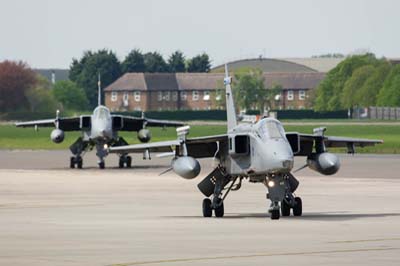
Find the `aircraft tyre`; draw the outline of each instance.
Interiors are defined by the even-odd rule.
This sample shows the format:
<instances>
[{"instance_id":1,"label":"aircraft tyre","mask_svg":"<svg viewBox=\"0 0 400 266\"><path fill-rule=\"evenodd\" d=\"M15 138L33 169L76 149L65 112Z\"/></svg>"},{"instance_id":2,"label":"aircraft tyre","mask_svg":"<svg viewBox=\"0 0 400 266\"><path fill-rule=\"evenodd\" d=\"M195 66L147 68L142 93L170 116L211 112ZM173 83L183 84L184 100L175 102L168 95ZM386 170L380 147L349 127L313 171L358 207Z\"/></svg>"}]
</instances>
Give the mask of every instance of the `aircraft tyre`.
<instances>
[{"instance_id":1,"label":"aircraft tyre","mask_svg":"<svg viewBox=\"0 0 400 266\"><path fill-rule=\"evenodd\" d=\"M132 157L131 156L127 156L126 159L126 166L127 168L131 168L132 164Z\"/></svg>"},{"instance_id":2,"label":"aircraft tyre","mask_svg":"<svg viewBox=\"0 0 400 266\"><path fill-rule=\"evenodd\" d=\"M214 209L215 216L218 217L223 217L224 215L224 204L222 200L220 200L220 205Z\"/></svg>"},{"instance_id":3,"label":"aircraft tyre","mask_svg":"<svg viewBox=\"0 0 400 266\"><path fill-rule=\"evenodd\" d=\"M71 169L75 168L75 158L74 157L70 157L70 167Z\"/></svg>"},{"instance_id":4,"label":"aircraft tyre","mask_svg":"<svg viewBox=\"0 0 400 266\"><path fill-rule=\"evenodd\" d=\"M300 197L296 197L295 200L296 204L293 208L293 215L296 216L301 216L302 214L302 201Z\"/></svg>"},{"instance_id":5,"label":"aircraft tyre","mask_svg":"<svg viewBox=\"0 0 400 266\"><path fill-rule=\"evenodd\" d=\"M211 217L212 215L212 209L211 204L212 206L211 200L209 198L205 198L203 201L202 206L203 216L206 217Z\"/></svg>"},{"instance_id":6,"label":"aircraft tyre","mask_svg":"<svg viewBox=\"0 0 400 266\"><path fill-rule=\"evenodd\" d=\"M279 209L275 209L271 211L271 219L274 220L278 220L280 217L280 211Z\"/></svg>"},{"instance_id":7,"label":"aircraft tyre","mask_svg":"<svg viewBox=\"0 0 400 266\"><path fill-rule=\"evenodd\" d=\"M122 158L123 157L120 157L119 162L119 168L123 168L124 166L124 162Z\"/></svg>"},{"instance_id":8,"label":"aircraft tyre","mask_svg":"<svg viewBox=\"0 0 400 266\"><path fill-rule=\"evenodd\" d=\"M82 169L83 163L82 157L77 157L76 160L76 164L78 169Z\"/></svg>"},{"instance_id":9,"label":"aircraft tyre","mask_svg":"<svg viewBox=\"0 0 400 266\"><path fill-rule=\"evenodd\" d=\"M281 212L283 217L288 216L290 216L290 207L288 203L284 200L281 203Z\"/></svg>"},{"instance_id":10,"label":"aircraft tyre","mask_svg":"<svg viewBox=\"0 0 400 266\"><path fill-rule=\"evenodd\" d=\"M105 162L101 162L100 161L99 166L100 169L104 169L105 167Z\"/></svg>"}]
</instances>

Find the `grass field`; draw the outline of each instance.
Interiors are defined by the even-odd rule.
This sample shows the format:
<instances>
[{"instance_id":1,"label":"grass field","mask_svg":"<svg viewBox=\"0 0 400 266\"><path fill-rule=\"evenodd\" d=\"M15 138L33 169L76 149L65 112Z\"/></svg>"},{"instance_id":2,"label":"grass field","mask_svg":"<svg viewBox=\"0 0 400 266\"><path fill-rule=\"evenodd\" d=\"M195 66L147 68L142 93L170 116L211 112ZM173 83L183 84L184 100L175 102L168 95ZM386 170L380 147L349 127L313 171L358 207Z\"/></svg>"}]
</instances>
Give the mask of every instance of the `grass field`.
<instances>
[{"instance_id":1,"label":"grass field","mask_svg":"<svg viewBox=\"0 0 400 266\"><path fill-rule=\"evenodd\" d=\"M48 128L40 128L37 133L31 128L17 128L12 125L0 125L0 149L66 149L80 136L80 132L66 132L66 137L63 143L57 145L51 141L49 136L52 129ZM384 140L384 144L378 145L374 147L360 148L356 152L365 153L383 153L387 154L396 153L400 153L400 125L348 125L344 124L342 125L329 125L326 134L331 135L363 138L380 139ZM192 126L189 137L194 137L218 134L222 134L226 132L226 126L214 125L216 126ZM176 133L174 128L164 130L159 128L150 128L153 136L152 141L168 140L176 138ZM289 125L284 127L286 131L295 131L303 133L312 133L312 129L316 127L315 125ZM136 136L136 132L122 132L120 135L124 137L129 143L138 143ZM342 152L345 150L335 150L335 152Z\"/></svg>"}]
</instances>

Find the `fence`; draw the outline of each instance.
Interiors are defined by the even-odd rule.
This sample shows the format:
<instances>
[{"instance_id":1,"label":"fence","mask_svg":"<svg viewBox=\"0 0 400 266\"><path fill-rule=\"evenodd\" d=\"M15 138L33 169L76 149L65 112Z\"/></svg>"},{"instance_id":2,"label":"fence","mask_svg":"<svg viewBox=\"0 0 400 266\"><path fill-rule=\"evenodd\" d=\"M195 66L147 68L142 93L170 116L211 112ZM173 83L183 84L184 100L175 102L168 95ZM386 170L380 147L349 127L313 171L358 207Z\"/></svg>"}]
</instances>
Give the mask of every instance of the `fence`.
<instances>
[{"instance_id":1,"label":"fence","mask_svg":"<svg viewBox=\"0 0 400 266\"><path fill-rule=\"evenodd\" d=\"M365 108L366 114L367 115L358 115L358 117L353 115L353 118L366 118L378 120L400 120L400 107L368 107L370 108ZM357 115L355 111L354 113L356 115Z\"/></svg>"}]
</instances>

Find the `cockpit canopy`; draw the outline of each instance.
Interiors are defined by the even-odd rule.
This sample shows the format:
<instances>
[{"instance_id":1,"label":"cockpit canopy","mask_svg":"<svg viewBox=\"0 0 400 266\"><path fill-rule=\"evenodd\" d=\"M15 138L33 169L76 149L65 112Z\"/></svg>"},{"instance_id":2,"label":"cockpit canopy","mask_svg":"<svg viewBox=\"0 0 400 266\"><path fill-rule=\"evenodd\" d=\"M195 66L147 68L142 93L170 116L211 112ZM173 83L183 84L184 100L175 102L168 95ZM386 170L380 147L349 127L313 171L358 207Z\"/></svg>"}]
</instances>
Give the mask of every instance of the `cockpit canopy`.
<instances>
[{"instance_id":1,"label":"cockpit canopy","mask_svg":"<svg viewBox=\"0 0 400 266\"><path fill-rule=\"evenodd\" d=\"M258 133L261 139L265 140L272 139L286 139L285 132L282 125L279 121L272 119L265 119L260 121L260 125L258 131Z\"/></svg>"},{"instance_id":2,"label":"cockpit canopy","mask_svg":"<svg viewBox=\"0 0 400 266\"><path fill-rule=\"evenodd\" d=\"M98 106L94 111L93 115L95 119L106 119L110 117L110 112L108 108L104 106Z\"/></svg>"}]
</instances>

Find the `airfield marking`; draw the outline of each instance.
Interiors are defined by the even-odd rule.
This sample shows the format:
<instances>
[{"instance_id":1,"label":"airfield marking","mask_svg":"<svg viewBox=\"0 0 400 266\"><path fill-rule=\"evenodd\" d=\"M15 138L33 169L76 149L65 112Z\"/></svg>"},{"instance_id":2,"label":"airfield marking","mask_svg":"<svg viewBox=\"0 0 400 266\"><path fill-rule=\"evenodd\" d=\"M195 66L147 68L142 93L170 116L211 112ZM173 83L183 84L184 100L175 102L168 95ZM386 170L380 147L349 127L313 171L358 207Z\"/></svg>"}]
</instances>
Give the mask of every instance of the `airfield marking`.
<instances>
[{"instance_id":1,"label":"airfield marking","mask_svg":"<svg viewBox=\"0 0 400 266\"><path fill-rule=\"evenodd\" d=\"M378 248L356 249L348 249L330 250L302 252L273 253L265 253L245 255L227 256L206 257L173 259L160 260L148 261L142 261L123 263L112 264L106 266L130 266L136 265L159 264L165 263L184 262L188 262L203 261L212 260L229 259L252 258L261 257L284 256L307 255L329 254L342 253L362 252L377 251L381 251L400 250L400 248L390 247L386 248Z\"/></svg>"},{"instance_id":2,"label":"airfield marking","mask_svg":"<svg viewBox=\"0 0 400 266\"><path fill-rule=\"evenodd\" d=\"M391 241L399 241L400 239L400 238L382 238L378 239L370 239L352 240L348 240L336 241L326 242L331 244L334 243L355 243L370 242L374 242Z\"/></svg>"}]
</instances>

